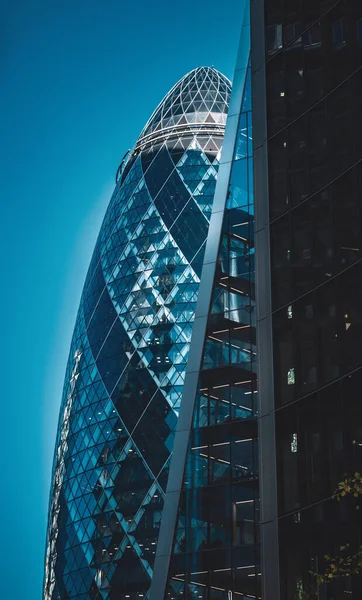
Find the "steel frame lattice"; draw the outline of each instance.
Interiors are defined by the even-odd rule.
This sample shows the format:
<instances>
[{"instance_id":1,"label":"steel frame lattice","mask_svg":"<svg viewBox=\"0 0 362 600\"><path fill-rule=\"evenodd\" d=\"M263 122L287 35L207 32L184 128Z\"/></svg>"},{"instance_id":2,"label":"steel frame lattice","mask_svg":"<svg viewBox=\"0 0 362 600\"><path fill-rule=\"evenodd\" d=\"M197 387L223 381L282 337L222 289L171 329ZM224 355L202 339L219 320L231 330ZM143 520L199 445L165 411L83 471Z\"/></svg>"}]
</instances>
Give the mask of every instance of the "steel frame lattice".
<instances>
[{"instance_id":1,"label":"steel frame lattice","mask_svg":"<svg viewBox=\"0 0 362 600\"><path fill-rule=\"evenodd\" d=\"M56 444L49 517L44 588L46 600L147 598L151 578L175 429L185 373L205 247L231 87L230 82L213 68L202 67L190 72L172 88L150 118L134 148L119 170L116 184L96 245L84 287L72 341L66 375Z\"/></svg>"}]
</instances>

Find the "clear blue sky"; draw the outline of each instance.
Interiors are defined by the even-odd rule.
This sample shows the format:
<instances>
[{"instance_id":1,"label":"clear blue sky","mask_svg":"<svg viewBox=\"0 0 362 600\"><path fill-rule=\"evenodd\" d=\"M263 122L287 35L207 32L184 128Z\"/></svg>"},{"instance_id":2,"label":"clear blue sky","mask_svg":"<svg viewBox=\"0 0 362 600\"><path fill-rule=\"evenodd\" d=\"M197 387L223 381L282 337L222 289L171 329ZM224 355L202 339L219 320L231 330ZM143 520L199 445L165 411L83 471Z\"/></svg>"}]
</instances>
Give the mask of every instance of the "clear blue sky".
<instances>
[{"instance_id":1,"label":"clear blue sky","mask_svg":"<svg viewBox=\"0 0 362 600\"><path fill-rule=\"evenodd\" d=\"M173 84L188 71L199 65L213 65L231 78L240 28L239 2L184 0L180 3L163 0L126 2L122 0L0 0L0 94L1 260L2 274L1 313L3 317L1 352L3 375L1 410L1 492L0 496L2 597L6 600L41 600L47 504L55 433L67 354L84 278L100 223L113 187L116 170L125 151L133 144L151 112Z\"/></svg>"}]
</instances>

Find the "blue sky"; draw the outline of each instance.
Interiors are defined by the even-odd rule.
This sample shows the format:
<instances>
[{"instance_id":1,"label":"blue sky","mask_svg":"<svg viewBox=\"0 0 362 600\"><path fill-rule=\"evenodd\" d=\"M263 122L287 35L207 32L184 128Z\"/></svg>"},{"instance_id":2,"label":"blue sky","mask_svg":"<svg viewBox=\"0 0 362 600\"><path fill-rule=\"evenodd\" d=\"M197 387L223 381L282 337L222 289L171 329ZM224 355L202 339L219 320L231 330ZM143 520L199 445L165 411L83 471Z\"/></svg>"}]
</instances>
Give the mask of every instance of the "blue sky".
<instances>
[{"instance_id":1,"label":"blue sky","mask_svg":"<svg viewBox=\"0 0 362 600\"><path fill-rule=\"evenodd\" d=\"M180 3L163 0L130 2L119 0L33 0L0 0L0 128L1 150L0 170L2 197L1 206L1 232L3 340L1 346L4 381L1 406L1 492L0 496L2 572L1 597L7 600L41 600L47 504L54 440L66 361L81 290L97 233L113 187L116 170L124 153L133 144L151 112L174 83L189 70L199 65L213 65L231 79L240 29L240 3L235 0L229 2L184 0Z\"/></svg>"}]
</instances>

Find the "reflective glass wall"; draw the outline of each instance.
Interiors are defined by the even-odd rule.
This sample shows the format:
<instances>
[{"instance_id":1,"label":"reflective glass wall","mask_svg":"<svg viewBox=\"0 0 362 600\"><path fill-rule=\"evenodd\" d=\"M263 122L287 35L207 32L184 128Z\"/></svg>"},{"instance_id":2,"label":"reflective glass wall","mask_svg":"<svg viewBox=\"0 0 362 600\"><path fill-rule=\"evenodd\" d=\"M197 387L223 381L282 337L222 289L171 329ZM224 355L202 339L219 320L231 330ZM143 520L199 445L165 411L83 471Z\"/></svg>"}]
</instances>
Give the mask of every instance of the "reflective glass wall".
<instances>
[{"instance_id":1,"label":"reflective glass wall","mask_svg":"<svg viewBox=\"0 0 362 600\"><path fill-rule=\"evenodd\" d=\"M359 500L353 482L362 469L362 406L361 402L362 364L362 294L361 245L362 150L361 138L362 42L361 32L362 4L354 0L282 2L278 0L264 0L266 52L265 63L267 123L265 137L267 141L272 308L271 312L274 365L274 392L276 435L281 598L359 599L361 595L361 568L357 554L361 550L362 534ZM333 494L341 481L346 481L346 493L338 498Z\"/></svg>"},{"instance_id":2,"label":"reflective glass wall","mask_svg":"<svg viewBox=\"0 0 362 600\"><path fill-rule=\"evenodd\" d=\"M249 66L246 83L223 224L202 363L195 404L184 478L181 494L167 590L165 598L196 598L226 600L236 597L253 598L260 596L259 520L256 357L254 252L254 226L252 160L251 101L251 80Z\"/></svg>"},{"instance_id":3,"label":"reflective glass wall","mask_svg":"<svg viewBox=\"0 0 362 600\"><path fill-rule=\"evenodd\" d=\"M184 392L180 410L180 423L176 433L175 446L179 452L172 460L170 483L166 497L167 508L176 503L175 520L162 523L156 568L160 571L167 569L168 575L164 587L154 585L152 598L179 599L229 600L235 598L260 598L260 574L257 398L254 236L254 210L252 144L250 43L249 5L246 1L237 69L235 73L228 126L221 158L223 184L219 179L210 225L216 238L208 241L202 275L202 280ZM162 556L168 536L171 540L169 561ZM181 469L180 488L176 487L176 469ZM179 457L186 442L185 461ZM202 362L197 370L198 347ZM188 412L191 417L188 429L186 425Z\"/></svg>"},{"instance_id":4,"label":"reflective glass wall","mask_svg":"<svg viewBox=\"0 0 362 600\"><path fill-rule=\"evenodd\" d=\"M45 600L117 600L147 598L153 567L169 467L186 367L207 235L231 88L229 81L213 68L201 67L186 75L167 95L150 118L133 149L117 173L117 184L106 213L86 279L72 341L67 369L55 452L46 555L44 594Z\"/></svg>"}]
</instances>

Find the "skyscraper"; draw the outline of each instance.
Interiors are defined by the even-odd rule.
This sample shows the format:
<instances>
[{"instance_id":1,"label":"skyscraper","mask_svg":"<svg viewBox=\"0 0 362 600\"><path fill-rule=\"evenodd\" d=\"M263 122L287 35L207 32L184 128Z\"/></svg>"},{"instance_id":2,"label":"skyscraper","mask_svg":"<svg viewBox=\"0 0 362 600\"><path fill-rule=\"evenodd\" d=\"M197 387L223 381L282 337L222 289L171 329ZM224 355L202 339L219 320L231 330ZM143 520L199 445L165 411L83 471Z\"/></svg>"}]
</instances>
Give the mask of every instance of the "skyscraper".
<instances>
[{"instance_id":1,"label":"skyscraper","mask_svg":"<svg viewBox=\"0 0 362 600\"><path fill-rule=\"evenodd\" d=\"M85 283L73 336L66 373L55 453L49 517L44 594L46 600L81 599L132 599L146 596L151 579L176 424L185 374L203 260L231 88L230 82L213 68L202 67L190 72L175 85L152 114L131 152L123 160L117 174L117 182L96 245Z\"/></svg>"},{"instance_id":2,"label":"skyscraper","mask_svg":"<svg viewBox=\"0 0 362 600\"><path fill-rule=\"evenodd\" d=\"M258 0L252 4L252 35L254 115L255 232L258 318L260 477L262 496L262 539L264 599L314 598L359 599L362 594L361 568L355 556L361 550L362 532L358 493L354 497L352 479L362 471L362 407L361 400L362 367L361 176L362 4L356 0L322 0L282 3L278 0ZM341 481L346 481L346 494L338 499L333 494Z\"/></svg>"},{"instance_id":3,"label":"skyscraper","mask_svg":"<svg viewBox=\"0 0 362 600\"><path fill-rule=\"evenodd\" d=\"M175 451L172 459L150 596L151 600L177 600L193 598L225 600L260 597L259 473L258 452L255 272L254 233L254 198L250 37L250 2L242 2L242 29L227 123L210 224L210 234L207 241L198 302L175 441Z\"/></svg>"}]
</instances>

